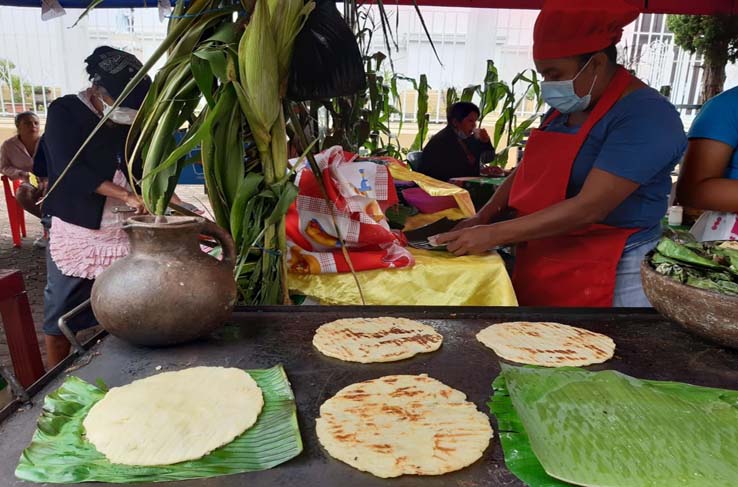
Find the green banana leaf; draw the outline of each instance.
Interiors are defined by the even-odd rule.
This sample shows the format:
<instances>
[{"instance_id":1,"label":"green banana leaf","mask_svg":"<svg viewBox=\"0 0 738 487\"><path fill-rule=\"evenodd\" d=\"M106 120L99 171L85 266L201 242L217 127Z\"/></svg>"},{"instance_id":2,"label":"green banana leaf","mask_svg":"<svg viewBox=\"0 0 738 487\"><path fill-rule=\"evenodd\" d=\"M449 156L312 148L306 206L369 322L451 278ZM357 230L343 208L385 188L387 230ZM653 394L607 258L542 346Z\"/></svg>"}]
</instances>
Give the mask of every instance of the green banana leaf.
<instances>
[{"instance_id":1,"label":"green banana leaf","mask_svg":"<svg viewBox=\"0 0 738 487\"><path fill-rule=\"evenodd\" d=\"M58 483L101 482L122 483L170 481L219 476L268 469L292 459L302 451L302 443L297 421L294 397L282 365L278 365L269 369L247 371L260 387L264 397L264 405L255 425L230 443L197 460L164 466L146 467L135 467L110 463L93 445L84 439L83 421L92 406L106 394L104 389L72 376L68 377L59 389L47 396L31 444L24 450L15 473L18 478L28 481Z\"/></svg>"},{"instance_id":2,"label":"green banana leaf","mask_svg":"<svg viewBox=\"0 0 738 487\"><path fill-rule=\"evenodd\" d=\"M522 424L534 455L550 477L578 485L615 487L624 486L632 487L649 486L711 487L734 486L738 477L738 391L705 388L681 383L640 380L613 371L591 372L577 368L552 369L533 367L518 367L502 364L502 373L510 399L520 423L508 423L514 426ZM521 446L525 437L518 434L514 439L521 456L528 451ZM537 483L526 480L533 487L564 484Z\"/></svg>"},{"instance_id":3,"label":"green banana leaf","mask_svg":"<svg viewBox=\"0 0 738 487\"><path fill-rule=\"evenodd\" d=\"M503 449L506 466L511 472L530 487L565 487L573 485L554 478L547 474L545 470L533 452L528 436L522 423L513 406L504 376L500 374L493 382L493 395L487 405L497 421L498 434Z\"/></svg>"},{"instance_id":4,"label":"green banana leaf","mask_svg":"<svg viewBox=\"0 0 738 487\"><path fill-rule=\"evenodd\" d=\"M721 265L708 258L702 256L685 246L677 243L667 238L662 238L657 247L658 252L664 256L685 263L702 267L713 268L720 269Z\"/></svg>"}]
</instances>

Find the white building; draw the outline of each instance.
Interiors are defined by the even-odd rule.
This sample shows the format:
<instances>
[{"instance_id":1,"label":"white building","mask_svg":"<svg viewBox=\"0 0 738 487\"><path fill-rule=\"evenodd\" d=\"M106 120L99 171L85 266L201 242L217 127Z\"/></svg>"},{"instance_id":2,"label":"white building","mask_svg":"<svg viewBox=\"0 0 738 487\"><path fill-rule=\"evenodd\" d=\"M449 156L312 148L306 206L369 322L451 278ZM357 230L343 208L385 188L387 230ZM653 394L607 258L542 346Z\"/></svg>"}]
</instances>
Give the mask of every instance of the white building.
<instances>
[{"instance_id":1,"label":"white building","mask_svg":"<svg viewBox=\"0 0 738 487\"><path fill-rule=\"evenodd\" d=\"M45 22L40 20L40 9L1 7L0 12L0 73L6 59L16 65L15 72L26 83L36 88L35 100L13 92L4 80L0 80L0 115L27 108L35 101L36 109L42 113L48 98L80 90L88 84L83 68L83 60L96 46L107 44L132 52L144 60L154 51L166 34L166 23L160 23L157 9L97 9L72 28L81 11L69 9L66 16ZM494 60L502 79L509 82L518 72L532 68L532 33L537 11L520 10L423 7L422 12L442 63L437 60L413 7L388 7L392 24L399 15L397 34L398 51L392 54L396 72L415 78L426 73L430 86L438 92L431 96L431 119L443 118L441 93L450 87L460 88L483 81L487 59ZM672 101L679 106L696 104L699 89L699 60L674 48L672 35L666 31L664 15L644 14L628 28L620 45L625 63L654 88L672 85ZM738 85L738 67L729 66L726 88ZM373 38L372 49L387 51L379 29ZM684 110L685 122L691 121L692 113Z\"/></svg>"}]
</instances>

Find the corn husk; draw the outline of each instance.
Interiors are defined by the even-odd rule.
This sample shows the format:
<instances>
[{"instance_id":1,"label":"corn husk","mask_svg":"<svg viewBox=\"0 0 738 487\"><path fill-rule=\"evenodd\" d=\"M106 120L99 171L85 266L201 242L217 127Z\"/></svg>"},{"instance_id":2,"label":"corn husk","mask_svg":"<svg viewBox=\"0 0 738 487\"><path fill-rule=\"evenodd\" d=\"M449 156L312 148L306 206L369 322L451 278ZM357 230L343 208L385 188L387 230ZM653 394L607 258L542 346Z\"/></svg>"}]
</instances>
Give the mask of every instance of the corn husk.
<instances>
[{"instance_id":1,"label":"corn husk","mask_svg":"<svg viewBox=\"0 0 738 487\"><path fill-rule=\"evenodd\" d=\"M280 87L286 82L289 72L293 49L295 39L307 20L308 16L315 8L315 2L304 3L303 0L268 0L268 1L275 41L278 69L278 75L280 82Z\"/></svg>"},{"instance_id":2,"label":"corn husk","mask_svg":"<svg viewBox=\"0 0 738 487\"><path fill-rule=\"evenodd\" d=\"M257 0L254 12L239 43L239 68L240 82L245 100L243 108L261 155L268 150L272 127L276 121L281 110L281 104L279 94L279 85L277 55L277 50L268 7L265 0Z\"/></svg>"}]
</instances>

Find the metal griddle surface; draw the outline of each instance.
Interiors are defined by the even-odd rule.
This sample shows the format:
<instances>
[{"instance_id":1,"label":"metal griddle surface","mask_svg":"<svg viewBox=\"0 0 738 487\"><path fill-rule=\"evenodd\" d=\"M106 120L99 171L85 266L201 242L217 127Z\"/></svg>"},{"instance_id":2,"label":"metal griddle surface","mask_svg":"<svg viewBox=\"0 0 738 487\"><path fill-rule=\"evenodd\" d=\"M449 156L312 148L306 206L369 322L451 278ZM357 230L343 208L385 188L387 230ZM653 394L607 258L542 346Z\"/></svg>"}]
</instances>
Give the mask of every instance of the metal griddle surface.
<instances>
[{"instance_id":1,"label":"metal griddle surface","mask_svg":"<svg viewBox=\"0 0 738 487\"><path fill-rule=\"evenodd\" d=\"M91 351L97 354L89 364L71 373L91 382L101 377L109 386L118 386L156 373L157 365L165 371L197 365L232 366L248 369L270 367L280 362L284 365L295 392L304 450L297 458L268 471L175 483L179 487L292 486L450 486L524 486L505 467L499 440L496 435L481 460L466 469L438 477L407 476L384 480L359 471L328 456L316 439L314 423L321 404L343 387L356 382L391 374L427 374L463 392L485 413L489 413L486 403L491 393L491 382L499 373L498 360L493 352L476 341L475 334L487 325L504 321L557 321L604 333L612 337L617 345L615 357L607 363L591 367L591 370L614 369L639 378L680 381L711 387L738 388L738 353L703 342L652 312L645 311L527 310L523 308L498 308L292 307L235 313L231 322L207 340L180 347L157 349L135 348L113 337L107 337ZM311 347L313 332L321 323L345 317L390 315L418 319L434 326L444 337L443 347L436 352L393 363L361 365L343 362L323 356ZM0 487L30 485L15 479L13 472L22 450L30 441L44 397L60 385L64 377L58 377L36 396L32 408L14 414L0 426Z\"/></svg>"}]
</instances>

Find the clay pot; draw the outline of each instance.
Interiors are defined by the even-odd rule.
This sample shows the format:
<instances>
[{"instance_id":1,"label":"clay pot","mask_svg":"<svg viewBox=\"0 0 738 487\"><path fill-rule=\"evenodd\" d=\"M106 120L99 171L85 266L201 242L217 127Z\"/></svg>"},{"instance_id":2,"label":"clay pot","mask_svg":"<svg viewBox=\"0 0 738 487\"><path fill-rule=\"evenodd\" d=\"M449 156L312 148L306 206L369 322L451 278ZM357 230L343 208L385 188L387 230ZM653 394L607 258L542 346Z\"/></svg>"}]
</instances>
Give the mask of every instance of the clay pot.
<instances>
[{"instance_id":1,"label":"clay pot","mask_svg":"<svg viewBox=\"0 0 738 487\"><path fill-rule=\"evenodd\" d=\"M233 272L235 261L235 245L229 234L213 223L198 217L159 217L163 222L157 223L155 216L136 216L128 219L124 227L130 239L131 253L113 264L96 279L91 292L92 309L101 326L114 335L133 344L150 346L171 345L188 341L207 335L229 318L237 296ZM220 261L200 250L198 237L201 233L214 238L222 245L224 258Z\"/></svg>"},{"instance_id":2,"label":"clay pot","mask_svg":"<svg viewBox=\"0 0 738 487\"><path fill-rule=\"evenodd\" d=\"M685 285L658 273L650 266L650 253L641 264L641 274L644 292L655 309L665 317L679 324L688 330L702 337L727 347L738 348L738 317L736 313L738 309L738 297L730 296Z\"/></svg>"}]
</instances>

